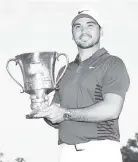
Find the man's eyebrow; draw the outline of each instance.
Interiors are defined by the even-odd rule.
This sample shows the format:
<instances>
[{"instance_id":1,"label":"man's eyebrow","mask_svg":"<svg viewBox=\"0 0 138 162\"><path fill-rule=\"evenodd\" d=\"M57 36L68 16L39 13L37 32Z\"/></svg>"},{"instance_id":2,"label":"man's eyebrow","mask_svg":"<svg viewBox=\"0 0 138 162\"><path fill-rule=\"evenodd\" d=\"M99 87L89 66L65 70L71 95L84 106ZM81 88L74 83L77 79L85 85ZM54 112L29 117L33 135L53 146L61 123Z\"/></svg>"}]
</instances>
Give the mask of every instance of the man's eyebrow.
<instances>
[{"instance_id":1,"label":"man's eyebrow","mask_svg":"<svg viewBox=\"0 0 138 162\"><path fill-rule=\"evenodd\" d=\"M94 21L89 21L85 23L89 24L91 23L96 24L96 22ZM72 26L81 25L80 23L76 23Z\"/></svg>"},{"instance_id":2,"label":"man's eyebrow","mask_svg":"<svg viewBox=\"0 0 138 162\"><path fill-rule=\"evenodd\" d=\"M90 21L86 23L88 24L92 23L95 24L97 23L95 21Z\"/></svg>"},{"instance_id":3,"label":"man's eyebrow","mask_svg":"<svg viewBox=\"0 0 138 162\"><path fill-rule=\"evenodd\" d=\"M72 26L81 25L80 23L76 23Z\"/></svg>"}]
</instances>

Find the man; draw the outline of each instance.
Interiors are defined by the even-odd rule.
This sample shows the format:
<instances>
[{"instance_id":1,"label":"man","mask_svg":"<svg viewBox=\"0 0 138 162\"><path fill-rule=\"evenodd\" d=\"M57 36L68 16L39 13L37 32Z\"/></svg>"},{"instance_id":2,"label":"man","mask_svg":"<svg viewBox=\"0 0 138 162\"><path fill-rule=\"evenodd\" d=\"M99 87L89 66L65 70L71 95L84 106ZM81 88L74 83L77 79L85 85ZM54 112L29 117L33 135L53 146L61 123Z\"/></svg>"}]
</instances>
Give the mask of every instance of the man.
<instances>
[{"instance_id":1,"label":"man","mask_svg":"<svg viewBox=\"0 0 138 162\"><path fill-rule=\"evenodd\" d=\"M121 162L122 158L120 150L120 143L119 145L120 138L118 121L124 102L126 93L129 87L130 81L125 65L121 58L109 54L105 48L100 48L100 38L102 34L102 27L99 21L92 15L85 13L88 11L81 11L72 21L72 35L78 49L78 54L75 60L69 64L67 71L59 84L60 89L56 91L51 105L47 107L45 103L42 103L43 110L34 115L35 118L44 118L47 123L52 126L59 129L59 141L58 143L61 151L60 154L60 162L99 162L103 161L110 162ZM35 101L38 100L34 98L34 103L30 106L35 109ZM61 68L58 75L61 73L64 68Z\"/></svg>"}]
</instances>

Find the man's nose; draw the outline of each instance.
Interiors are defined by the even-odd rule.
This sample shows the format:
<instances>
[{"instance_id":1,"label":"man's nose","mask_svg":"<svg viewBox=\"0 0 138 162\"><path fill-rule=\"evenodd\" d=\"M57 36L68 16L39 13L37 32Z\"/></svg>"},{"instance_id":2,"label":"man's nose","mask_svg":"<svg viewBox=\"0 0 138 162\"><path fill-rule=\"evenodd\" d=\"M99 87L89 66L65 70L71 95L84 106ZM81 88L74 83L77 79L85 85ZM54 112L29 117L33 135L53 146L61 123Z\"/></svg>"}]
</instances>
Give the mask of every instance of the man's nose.
<instances>
[{"instance_id":1,"label":"man's nose","mask_svg":"<svg viewBox=\"0 0 138 162\"><path fill-rule=\"evenodd\" d=\"M86 33L87 32L87 28L86 27L82 27L81 30L82 33Z\"/></svg>"}]
</instances>

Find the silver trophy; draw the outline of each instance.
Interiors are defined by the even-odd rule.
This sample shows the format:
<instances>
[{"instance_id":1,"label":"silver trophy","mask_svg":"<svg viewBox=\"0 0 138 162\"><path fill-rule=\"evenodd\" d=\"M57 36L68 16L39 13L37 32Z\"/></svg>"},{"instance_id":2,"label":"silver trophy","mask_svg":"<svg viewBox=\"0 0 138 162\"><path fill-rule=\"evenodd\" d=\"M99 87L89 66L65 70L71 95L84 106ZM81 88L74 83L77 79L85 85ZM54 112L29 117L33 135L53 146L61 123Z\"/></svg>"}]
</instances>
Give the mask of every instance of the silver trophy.
<instances>
[{"instance_id":1,"label":"silver trophy","mask_svg":"<svg viewBox=\"0 0 138 162\"><path fill-rule=\"evenodd\" d=\"M34 97L40 100L40 101L39 105L43 102L44 102L47 95L54 90L58 89L59 88L58 85L59 81L61 80L67 69L69 62L68 56L67 55L63 53L59 54L56 52L36 52L32 53L24 53L20 55L15 56L15 58L7 60L6 68L9 74L14 81L20 86L22 90L21 93L25 93L24 92L29 94L32 102L32 97L31 96L36 96ZM15 65L19 64L23 77L24 86L21 85L11 74L9 68L9 64L12 60L13 61L17 64ZM57 81L56 82L55 75L55 64L58 59L61 55L65 56L66 60L66 64L64 69L61 75L59 76ZM33 115L35 111L39 111L40 108L38 105L37 110L33 110L30 114L26 115L26 118L33 118Z\"/></svg>"}]
</instances>

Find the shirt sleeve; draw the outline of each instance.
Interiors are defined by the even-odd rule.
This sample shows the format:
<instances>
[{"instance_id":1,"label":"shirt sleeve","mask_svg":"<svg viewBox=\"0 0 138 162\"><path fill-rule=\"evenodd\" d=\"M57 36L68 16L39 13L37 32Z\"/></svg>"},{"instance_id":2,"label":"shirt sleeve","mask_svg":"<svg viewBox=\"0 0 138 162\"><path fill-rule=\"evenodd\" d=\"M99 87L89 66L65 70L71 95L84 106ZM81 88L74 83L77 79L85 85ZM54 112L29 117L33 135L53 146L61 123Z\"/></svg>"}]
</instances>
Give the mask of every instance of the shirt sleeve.
<instances>
[{"instance_id":1,"label":"shirt sleeve","mask_svg":"<svg viewBox=\"0 0 138 162\"><path fill-rule=\"evenodd\" d=\"M125 65L123 61L118 56L116 59L108 69L105 74L103 78L103 84L102 91L103 89L103 94L109 93L113 93L119 95L123 98L125 98L126 92L128 91L130 83L130 79Z\"/></svg>"}]
</instances>

